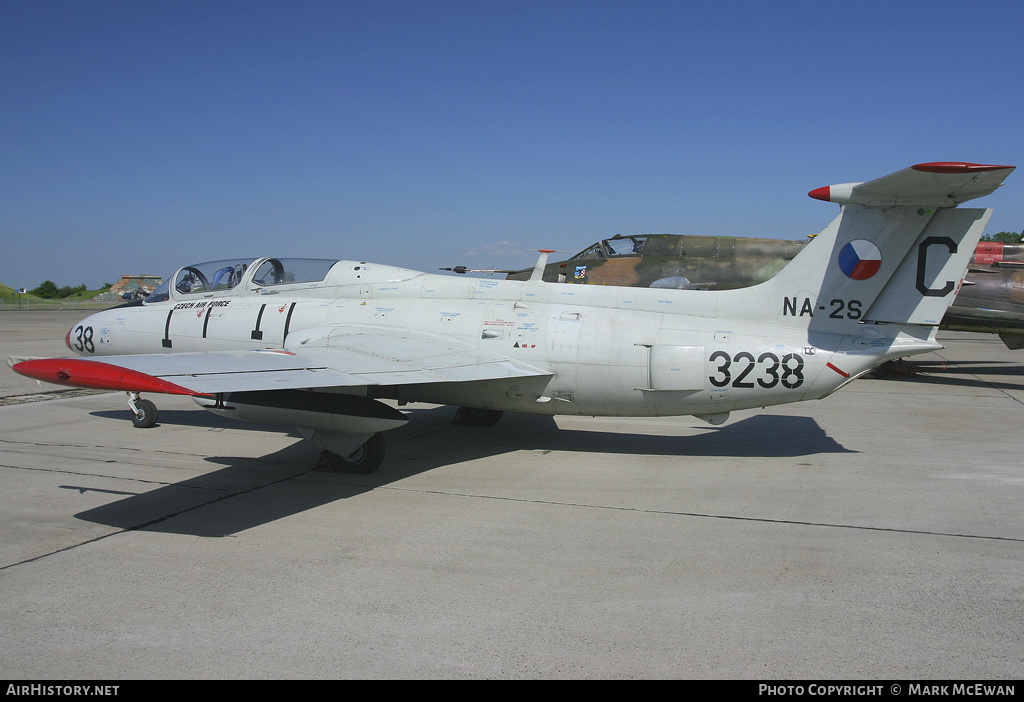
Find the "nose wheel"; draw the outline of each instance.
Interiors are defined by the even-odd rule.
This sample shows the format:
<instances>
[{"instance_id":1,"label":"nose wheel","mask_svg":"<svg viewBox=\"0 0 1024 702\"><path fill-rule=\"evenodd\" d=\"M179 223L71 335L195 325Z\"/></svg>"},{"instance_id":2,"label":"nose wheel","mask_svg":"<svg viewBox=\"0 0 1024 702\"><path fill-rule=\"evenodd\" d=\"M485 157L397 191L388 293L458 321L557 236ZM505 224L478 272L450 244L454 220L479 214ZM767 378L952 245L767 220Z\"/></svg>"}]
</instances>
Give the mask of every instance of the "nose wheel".
<instances>
[{"instance_id":1,"label":"nose wheel","mask_svg":"<svg viewBox=\"0 0 1024 702\"><path fill-rule=\"evenodd\" d=\"M141 398L138 392L128 392L128 398L132 423L136 428L150 428L156 424L158 414L156 406L152 401Z\"/></svg>"}]
</instances>

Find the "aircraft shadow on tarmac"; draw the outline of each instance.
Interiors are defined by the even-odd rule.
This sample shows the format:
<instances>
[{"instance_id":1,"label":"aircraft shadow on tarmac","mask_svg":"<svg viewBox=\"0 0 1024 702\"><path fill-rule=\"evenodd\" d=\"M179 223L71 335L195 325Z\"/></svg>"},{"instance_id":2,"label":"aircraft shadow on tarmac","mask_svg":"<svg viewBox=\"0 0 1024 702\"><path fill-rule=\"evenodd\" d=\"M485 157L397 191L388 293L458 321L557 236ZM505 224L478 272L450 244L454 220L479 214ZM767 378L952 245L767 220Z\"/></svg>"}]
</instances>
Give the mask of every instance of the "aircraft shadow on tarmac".
<instances>
[{"instance_id":1,"label":"aircraft shadow on tarmac","mask_svg":"<svg viewBox=\"0 0 1024 702\"><path fill-rule=\"evenodd\" d=\"M280 426L250 422L243 422L226 418L208 411L198 409L194 410L178 410L158 409L158 422L151 428L156 428L163 424L171 425L200 427L205 429L228 428L236 428L248 431L259 431L279 433L283 430ZM124 422L130 421L130 411L126 408L122 410L102 410L90 412L90 416ZM289 432L297 437L302 436L295 430Z\"/></svg>"},{"instance_id":2,"label":"aircraft shadow on tarmac","mask_svg":"<svg viewBox=\"0 0 1024 702\"><path fill-rule=\"evenodd\" d=\"M411 423L388 433L389 453L381 470L367 476L315 471L317 455L312 443L302 441L262 457L211 456L205 460L225 466L219 470L125 498L75 515L78 519L122 529L212 537L224 537L339 500L355 496L429 470L510 452L566 452L622 455L622 471L629 471L630 455L746 458L795 457L826 453L854 453L834 441L810 417L757 415L719 427L700 427L701 434L683 436L559 429L551 417L508 414L494 427L453 426L450 421L454 408L437 407L423 410L406 410ZM165 420L207 426L201 419L207 412L168 412ZM238 427L252 428L250 423L219 420ZM287 428L268 426L263 430L288 432ZM697 422L691 418L680 417L681 422ZM89 487L63 486L83 490Z\"/></svg>"},{"instance_id":3,"label":"aircraft shadow on tarmac","mask_svg":"<svg viewBox=\"0 0 1024 702\"><path fill-rule=\"evenodd\" d=\"M879 379L883 382L916 382L968 387L978 387L982 386L1014 391L1024 391L1024 365L1007 363L999 361L969 361L945 364L940 362L918 364L918 373L887 372Z\"/></svg>"}]
</instances>

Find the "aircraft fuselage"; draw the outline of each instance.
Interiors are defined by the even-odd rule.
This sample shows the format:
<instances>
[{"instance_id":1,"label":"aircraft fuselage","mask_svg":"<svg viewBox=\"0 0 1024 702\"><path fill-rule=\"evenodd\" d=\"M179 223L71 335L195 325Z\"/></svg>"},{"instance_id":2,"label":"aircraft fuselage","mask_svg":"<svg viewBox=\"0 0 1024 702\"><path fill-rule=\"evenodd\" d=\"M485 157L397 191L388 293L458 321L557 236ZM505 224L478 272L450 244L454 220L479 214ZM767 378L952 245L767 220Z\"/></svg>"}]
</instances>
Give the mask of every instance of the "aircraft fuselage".
<instances>
[{"instance_id":1,"label":"aircraft fuselage","mask_svg":"<svg viewBox=\"0 0 1024 702\"><path fill-rule=\"evenodd\" d=\"M322 282L261 286L246 278L231 290L182 293L172 286L165 301L121 306L89 316L70 331L67 343L81 356L267 349L330 348L333 330L356 327L407 330L456 340L553 374L495 382L427 383L346 388L342 392L380 398L546 414L644 416L697 414L711 417L735 410L823 397L887 358L939 346L929 337L919 338L896 327L882 328L851 323L844 333L809 333L806 328L787 329L776 324L734 324L719 316L718 293L619 287L568 286L534 281L513 281L436 275L362 262L339 261ZM830 313L819 309L815 299L775 300L775 305L794 317Z\"/></svg>"}]
</instances>

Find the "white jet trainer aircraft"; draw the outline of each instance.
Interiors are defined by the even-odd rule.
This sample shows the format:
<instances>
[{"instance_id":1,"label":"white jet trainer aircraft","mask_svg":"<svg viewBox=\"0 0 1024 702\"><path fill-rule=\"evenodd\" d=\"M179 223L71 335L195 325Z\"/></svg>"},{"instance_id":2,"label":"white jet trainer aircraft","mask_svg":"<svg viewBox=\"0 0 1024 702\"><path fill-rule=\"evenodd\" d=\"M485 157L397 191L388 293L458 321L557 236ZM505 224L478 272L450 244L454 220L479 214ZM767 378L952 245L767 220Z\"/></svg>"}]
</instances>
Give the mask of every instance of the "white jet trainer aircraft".
<instances>
[{"instance_id":1,"label":"white jet trainer aircraft","mask_svg":"<svg viewBox=\"0 0 1024 702\"><path fill-rule=\"evenodd\" d=\"M504 410L552 415L655 416L694 415L715 425L726 420L731 411L822 398L887 360L942 348L935 340L936 326L955 297L992 210L955 208L959 203L994 192L1015 167L944 162L921 164L872 181L831 186L809 192L812 197L842 205L839 216L774 278L755 287L717 292L708 291L561 285L540 280L548 252L542 252L531 281L467 279L357 261L263 258L186 265L144 302L131 303L89 316L70 330L65 341L82 358L36 359L13 363L15 372L62 385L127 391L136 426L153 425L157 408L141 392L191 395L199 405L228 417L297 426L336 470L373 472L384 458L383 431L406 423L403 413L379 400L457 405L467 423L493 424Z\"/></svg>"}]
</instances>

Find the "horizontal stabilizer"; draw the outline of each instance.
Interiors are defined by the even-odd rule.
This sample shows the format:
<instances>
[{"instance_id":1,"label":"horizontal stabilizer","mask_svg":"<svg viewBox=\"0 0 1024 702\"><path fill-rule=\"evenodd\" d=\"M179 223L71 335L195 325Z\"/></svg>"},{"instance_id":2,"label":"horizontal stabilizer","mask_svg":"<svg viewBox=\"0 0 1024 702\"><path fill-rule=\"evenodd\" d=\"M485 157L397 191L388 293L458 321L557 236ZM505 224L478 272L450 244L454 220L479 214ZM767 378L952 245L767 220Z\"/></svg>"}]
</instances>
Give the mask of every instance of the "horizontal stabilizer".
<instances>
[{"instance_id":1,"label":"horizontal stabilizer","mask_svg":"<svg viewBox=\"0 0 1024 702\"><path fill-rule=\"evenodd\" d=\"M816 199L841 204L856 204L874 207L907 206L930 207L954 207L963 202L990 194L1001 185L1007 176L1014 170L1013 166L988 165L960 162L936 162L920 164L868 182L842 184L822 187L811 191L808 196Z\"/></svg>"}]
</instances>

